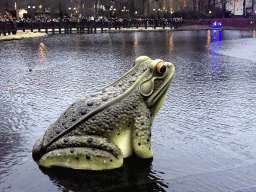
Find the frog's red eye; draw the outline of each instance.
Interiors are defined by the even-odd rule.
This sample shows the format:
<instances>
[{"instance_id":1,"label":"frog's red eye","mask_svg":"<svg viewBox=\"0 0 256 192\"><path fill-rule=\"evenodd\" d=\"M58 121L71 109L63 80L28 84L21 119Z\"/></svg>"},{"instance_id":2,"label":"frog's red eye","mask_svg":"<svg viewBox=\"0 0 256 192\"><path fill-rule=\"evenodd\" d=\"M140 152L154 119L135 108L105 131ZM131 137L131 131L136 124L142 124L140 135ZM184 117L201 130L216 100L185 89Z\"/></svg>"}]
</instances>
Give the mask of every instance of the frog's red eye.
<instances>
[{"instance_id":1,"label":"frog's red eye","mask_svg":"<svg viewBox=\"0 0 256 192\"><path fill-rule=\"evenodd\" d=\"M165 66L163 62L160 62L158 63L156 69L157 67L157 73L162 74L164 74L166 70L166 64Z\"/></svg>"}]
</instances>

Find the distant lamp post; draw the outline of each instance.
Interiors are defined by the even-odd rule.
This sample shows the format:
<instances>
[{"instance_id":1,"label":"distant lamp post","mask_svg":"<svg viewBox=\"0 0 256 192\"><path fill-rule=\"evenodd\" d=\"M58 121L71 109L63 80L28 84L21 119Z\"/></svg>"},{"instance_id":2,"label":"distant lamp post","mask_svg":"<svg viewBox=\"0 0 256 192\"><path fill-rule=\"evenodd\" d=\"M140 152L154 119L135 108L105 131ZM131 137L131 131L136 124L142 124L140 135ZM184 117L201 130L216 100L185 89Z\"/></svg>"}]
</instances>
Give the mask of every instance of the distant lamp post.
<instances>
[{"instance_id":1,"label":"distant lamp post","mask_svg":"<svg viewBox=\"0 0 256 192\"><path fill-rule=\"evenodd\" d=\"M210 14L213 12L210 10L209 13Z\"/></svg>"},{"instance_id":2,"label":"distant lamp post","mask_svg":"<svg viewBox=\"0 0 256 192\"><path fill-rule=\"evenodd\" d=\"M161 10L162 9L158 9L158 12L157 17L161 18L159 17L161 17L161 12L160 14Z\"/></svg>"},{"instance_id":3,"label":"distant lamp post","mask_svg":"<svg viewBox=\"0 0 256 192\"><path fill-rule=\"evenodd\" d=\"M116 10L115 7L114 9L112 5L110 9L109 8L110 14L110 16L114 16Z\"/></svg>"},{"instance_id":4,"label":"distant lamp post","mask_svg":"<svg viewBox=\"0 0 256 192\"><path fill-rule=\"evenodd\" d=\"M32 18L32 15L34 18L35 6L28 5L28 11Z\"/></svg>"},{"instance_id":5,"label":"distant lamp post","mask_svg":"<svg viewBox=\"0 0 256 192\"><path fill-rule=\"evenodd\" d=\"M155 20L155 9L153 9L154 17Z\"/></svg>"},{"instance_id":6,"label":"distant lamp post","mask_svg":"<svg viewBox=\"0 0 256 192\"><path fill-rule=\"evenodd\" d=\"M167 11L168 10L164 9L164 17L167 18Z\"/></svg>"},{"instance_id":7,"label":"distant lamp post","mask_svg":"<svg viewBox=\"0 0 256 192\"><path fill-rule=\"evenodd\" d=\"M123 14L123 16L127 16L127 14L129 11L126 7L125 5L122 10L121 10ZM136 14L136 13L135 12L135 14Z\"/></svg>"}]
</instances>

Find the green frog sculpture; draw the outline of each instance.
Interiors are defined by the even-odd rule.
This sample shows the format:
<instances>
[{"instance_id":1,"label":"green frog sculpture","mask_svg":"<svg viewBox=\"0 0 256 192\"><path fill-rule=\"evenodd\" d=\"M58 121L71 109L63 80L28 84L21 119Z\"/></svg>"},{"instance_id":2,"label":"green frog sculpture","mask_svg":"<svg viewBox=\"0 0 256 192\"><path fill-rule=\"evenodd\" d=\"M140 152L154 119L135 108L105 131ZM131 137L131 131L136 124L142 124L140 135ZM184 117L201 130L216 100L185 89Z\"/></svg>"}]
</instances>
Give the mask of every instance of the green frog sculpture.
<instances>
[{"instance_id":1,"label":"green frog sculpture","mask_svg":"<svg viewBox=\"0 0 256 192\"><path fill-rule=\"evenodd\" d=\"M43 136L35 143L32 153L34 159L41 167L49 167L56 166L76 169L93 170L107 170L122 167L124 158L131 156L134 152L139 158L153 158L153 152L151 146L151 125L157 113L161 107L166 97L170 85L173 78L175 69L173 64L165 62L161 60L151 60L149 57L143 56L136 59L133 68L113 83L79 99L74 103L48 128Z\"/></svg>"}]
</instances>

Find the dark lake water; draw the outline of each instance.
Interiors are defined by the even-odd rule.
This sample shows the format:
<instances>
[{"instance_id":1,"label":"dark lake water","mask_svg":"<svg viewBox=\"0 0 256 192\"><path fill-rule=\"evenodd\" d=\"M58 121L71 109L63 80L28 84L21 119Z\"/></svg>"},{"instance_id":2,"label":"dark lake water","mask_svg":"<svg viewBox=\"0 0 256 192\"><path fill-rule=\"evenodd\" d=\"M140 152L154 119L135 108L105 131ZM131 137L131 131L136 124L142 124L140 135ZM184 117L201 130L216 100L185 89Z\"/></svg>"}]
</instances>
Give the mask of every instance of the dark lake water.
<instances>
[{"instance_id":1,"label":"dark lake water","mask_svg":"<svg viewBox=\"0 0 256 192\"><path fill-rule=\"evenodd\" d=\"M127 189L138 191L256 191L256 46L255 31L204 30L196 31L122 32L115 33L54 35L48 37L0 42L0 191L35 191L39 192L52 191L106 191ZM101 172L77 171L59 168L51 169L42 169L33 161L31 152L35 142L69 105L82 96L111 83L129 70L133 65L134 59L145 54L152 59L161 59L173 63L176 69L175 76L167 97L152 126L152 147L154 154L154 158L148 161L135 158L128 158L122 168L113 171Z\"/></svg>"}]
</instances>

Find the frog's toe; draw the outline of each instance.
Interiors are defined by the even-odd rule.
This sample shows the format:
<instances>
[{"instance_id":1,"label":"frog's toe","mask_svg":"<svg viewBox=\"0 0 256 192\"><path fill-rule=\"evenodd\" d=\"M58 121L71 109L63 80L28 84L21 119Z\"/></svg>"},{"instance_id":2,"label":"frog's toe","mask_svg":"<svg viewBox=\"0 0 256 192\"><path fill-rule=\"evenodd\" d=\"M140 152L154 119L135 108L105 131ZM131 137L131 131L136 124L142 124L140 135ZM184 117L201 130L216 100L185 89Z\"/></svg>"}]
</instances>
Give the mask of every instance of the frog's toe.
<instances>
[{"instance_id":1,"label":"frog's toe","mask_svg":"<svg viewBox=\"0 0 256 192\"><path fill-rule=\"evenodd\" d=\"M47 167L57 166L71 168L75 169L94 170L105 170L117 168L121 167L123 164L123 156L121 155L117 157L106 151L101 150L97 149L87 148L77 147L75 148L71 148L59 149L52 151L49 152L44 155L43 156L38 163L40 166Z\"/></svg>"}]
</instances>

